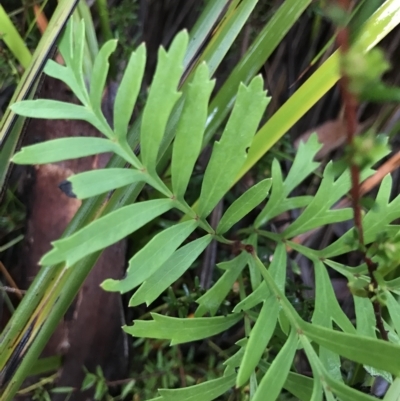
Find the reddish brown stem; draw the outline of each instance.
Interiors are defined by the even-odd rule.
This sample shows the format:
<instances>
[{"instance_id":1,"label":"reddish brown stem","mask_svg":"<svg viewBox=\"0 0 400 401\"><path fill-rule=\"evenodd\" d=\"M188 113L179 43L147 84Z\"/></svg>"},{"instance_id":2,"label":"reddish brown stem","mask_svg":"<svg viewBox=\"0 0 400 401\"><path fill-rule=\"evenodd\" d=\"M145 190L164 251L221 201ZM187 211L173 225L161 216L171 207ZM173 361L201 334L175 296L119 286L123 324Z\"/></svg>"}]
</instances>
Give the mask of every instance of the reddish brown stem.
<instances>
[{"instance_id":1,"label":"reddish brown stem","mask_svg":"<svg viewBox=\"0 0 400 401\"><path fill-rule=\"evenodd\" d=\"M353 155L350 155L349 159L352 185L351 189L351 193L354 221L355 229L357 230L360 247L363 253L363 258L367 266L370 278L370 283L372 288L371 295L374 296L374 291L378 286L374 273L377 266L373 262L366 254L362 221L362 214L360 202L361 196L360 169L358 165L354 160ZM342 78L339 82L344 109L344 113L346 125L347 137L347 145L352 153L354 150L354 140L357 130L357 119L358 101L356 95L350 91L349 86L350 80L346 72L342 68L341 73ZM349 29L345 26L339 28L336 41L343 57L349 51ZM373 305L376 321L376 325L381 335L382 339L388 341L388 336L383 323L379 301L374 300ZM345 10L349 10L349 0L338 0L339 5Z\"/></svg>"}]
</instances>

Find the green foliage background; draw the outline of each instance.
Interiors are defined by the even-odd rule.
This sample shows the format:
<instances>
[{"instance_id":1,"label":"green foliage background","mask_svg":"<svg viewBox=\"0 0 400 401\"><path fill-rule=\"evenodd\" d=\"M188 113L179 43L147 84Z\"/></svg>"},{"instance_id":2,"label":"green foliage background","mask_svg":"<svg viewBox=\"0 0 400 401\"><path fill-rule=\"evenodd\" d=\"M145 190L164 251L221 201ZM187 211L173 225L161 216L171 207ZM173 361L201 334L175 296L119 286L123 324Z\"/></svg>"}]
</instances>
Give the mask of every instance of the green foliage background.
<instances>
[{"instance_id":1,"label":"green foliage background","mask_svg":"<svg viewBox=\"0 0 400 401\"><path fill-rule=\"evenodd\" d=\"M129 122L140 91L146 59L146 48L142 44L131 54L115 99L113 127L109 125L101 110L101 99L109 69L109 59L117 47L114 39L104 43L94 60L90 82L86 85L84 67L85 23L70 20L59 45L66 66L50 61L46 64L45 73L66 83L80 101L80 105L42 99L17 102L11 106L11 112L24 117L54 119L79 119L89 122L103 134L104 138L83 137L59 139L23 148L11 160L20 164L42 164L106 152L116 154L107 168L74 175L70 180L72 191L78 198L88 200L64 237L54 242L53 247L41 260L42 266L51 268L62 284L85 264L87 270L102 250L173 209L182 219L159 233L130 258L126 276L120 280L105 280L103 290L125 293L135 290L129 302L130 307L145 303L148 307L189 269L213 239L230 247L236 244L231 238L235 225L258 206L263 205L253 224L241 231L238 257L217 264L222 273L216 283L196 300L197 308L192 319L152 313L150 319L138 320L122 329L134 337L167 340L173 345L204 339L219 334L238 324L244 327L245 336L237 343L237 350L225 360L223 376L181 389L160 389L154 401L185 400L213 401L235 386L240 389L248 386L249 398L255 401L279 399L283 388L300 400L374 400L372 396L354 389L342 373L344 359L372 374L393 383L384 400L395 400L400 372L400 307L396 297L400 290L399 280L392 273L397 272L398 226L391 223L400 217L399 196L390 201L391 179L388 175L382 182L373 207L364 214L365 245L373 244L385 233L383 244L396 251L391 254L371 250L371 259L378 264L379 289L376 294L386 308L385 327L389 331L390 343L377 338L372 301L367 297L369 278L365 263L353 269L332 259L358 248L353 228L324 249L315 250L292 241L297 236L319 227L352 219L352 210L332 208L352 188L348 169L340 173L332 161L326 165L319 188L314 196L291 196L294 190L321 166L314 159L321 146L314 135L301 144L288 174L284 178L278 160L272 163L271 177L256 183L231 204L214 230L206 219L235 183L339 78L339 56L336 52L317 71L256 133L269 101L261 76L253 76L258 67L243 74L244 62L240 64L210 103L214 83L210 78L222 56L214 41L200 59L184 84L179 85L186 66L188 48L194 39L185 32L177 34L168 50L159 49L157 67L140 120L130 130ZM294 249L313 262L316 282L315 307L310 320L296 309L286 293L287 247ZM384 14L386 25L395 26L400 21L400 8L387 0L363 26L355 45L362 55L378 42L383 33L376 27ZM205 171L198 202L190 206L185 197L194 167L202 149L229 112L220 140L213 144L211 157ZM332 268L347 279L352 290L356 313L355 322L349 320L336 299L327 269ZM286 1L254 43L255 48L283 19L286 24L280 31L280 38L309 3ZM65 287L71 294L62 299L54 288L49 291L49 314L37 314L43 327L51 329L74 293L73 289ZM221 31L247 19L256 1L234 2L221 24ZM267 223L280 214L293 209L302 209L299 217L279 233L266 230ZM373 175L373 165L389 153L386 146L374 148L362 171L362 180ZM304 350L312 370L313 378L297 374L293 368L296 350ZM17 371L15 380L6 387L1 399L10 399L23 379L30 360L26 357ZM17 330L12 324L2 338L0 363L6 367L13 349L6 350ZM160 159L171 148L171 186L165 183L157 168ZM236 281L240 287L240 302L222 314L223 304ZM154 189L158 197L150 200L137 200L138 195L145 184ZM109 199L103 215L93 218L89 211L108 195ZM257 250L260 246L272 248L271 263L265 263ZM265 352L276 338L282 344L275 356ZM31 310L23 307L15 319L38 313L33 305ZM40 351L39 335L37 345L32 346L31 361ZM216 104L232 106L216 109L210 123L209 114ZM62 305L56 314L51 306L55 299ZM140 155L133 151L135 142L140 142ZM240 2L242 13L234 13ZM377 33L371 38L371 25ZM75 289L80 285L75 275Z\"/></svg>"}]
</instances>

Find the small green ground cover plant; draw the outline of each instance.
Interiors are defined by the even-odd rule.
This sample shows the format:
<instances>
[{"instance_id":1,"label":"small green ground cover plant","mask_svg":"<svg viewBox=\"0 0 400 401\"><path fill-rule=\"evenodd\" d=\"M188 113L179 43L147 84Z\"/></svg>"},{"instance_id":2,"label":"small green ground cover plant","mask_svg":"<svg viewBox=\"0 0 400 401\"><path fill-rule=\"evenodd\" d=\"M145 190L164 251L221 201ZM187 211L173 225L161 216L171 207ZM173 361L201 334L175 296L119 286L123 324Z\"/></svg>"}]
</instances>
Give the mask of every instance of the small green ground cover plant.
<instances>
[{"instance_id":1,"label":"small green ground cover plant","mask_svg":"<svg viewBox=\"0 0 400 401\"><path fill-rule=\"evenodd\" d=\"M143 112L140 129L140 155L136 154L127 142L129 121L140 90L146 58L146 49L143 44L131 55L115 99L113 127L109 125L101 110L101 99L107 76L109 58L117 47L114 40L105 43L96 58L88 88L83 77L82 63L83 23L74 28L71 21L59 45L66 66L49 61L44 73L65 82L75 94L81 105L41 99L16 103L12 107L13 111L26 117L80 119L89 122L103 134L103 138L82 137L59 139L24 148L12 158L16 164L43 164L110 151L120 156L130 166L126 168L107 168L74 175L69 180L71 192L81 200L109 192L111 197L118 189L134 183L151 186L159 196L126 205L90 223L70 236L54 241L52 250L40 259L43 266L63 265L73 270L77 262L125 237L167 212L175 209L182 219L160 232L129 260L126 276L119 280L108 279L102 284L103 290L124 293L134 291L128 305L151 304L185 273L213 240L240 249L237 257L217 264L222 274L212 287L196 300L197 308L193 318L181 318L152 313L149 320L138 320L122 329L136 338L167 339L172 346L214 336L238 324L243 325L245 336L237 342L237 350L224 361L225 369L221 377L181 389L160 389L154 401L186 400L201 401L214 400L234 387L249 386L249 396L253 401L276 400L284 389L300 400L374 400L372 396L352 388L342 373L344 359L364 369L373 377L379 376L393 384L385 398L394 401L400 373L400 350L398 334L400 329L399 281L393 274L397 268L399 226L390 223L400 217L400 196L390 201L391 179L388 175L382 182L374 204L363 216L364 245L380 244L370 248L369 258L378 266L375 275L378 286L371 290L367 263L353 268L337 262L333 259L359 248L357 229L353 228L321 251L291 241L294 237L322 226L352 219L353 209L331 209L353 187L349 169L339 169L332 161L325 166L320 186L314 196L290 196L294 190L321 165L313 160L321 146L315 135L300 146L288 175L284 178L278 161L273 161L271 177L256 183L231 204L214 230L206 219L235 182L247 159L247 152L269 100L263 88L263 79L258 75L248 84L239 86L234 106L220 138L213 146L211 157L205 171L198 202L193 207L186 202L185 195L197 159L202 148L209 101L214 84L206 64L199 65L183 97L178 90L188 38L186 31L178 34L167 52L160 48L157 67ZM309 258L314 265L316 282L315 306L311 319L299 314L286 293L287 246ZM168 121L174 107L181 107L181 114L175 130L170 168L171 184L167 185L157 171L157 166ZM343 312L335 296L328 273L329 267L346 278L353 293L356 315L355 325ZM280 233L265 230L266 224L275 217L291 209L302 209L301 215ZM261 204L262 208L251 226L242 231L240 241L229 239L233 226ZM373 174L372 166L389 152L385 145L371 152L360 168L361 180ZM390 341L379 339L372 300L379 302L388 310L383 322ZM301 349L306 354L313 373L312 378L298 374L292 369L296 352ZM221 307L235 282L239 283L240 301L223 314ZM273 250L270 264L258 255L258 246L267 246ZM275 356L266 352L271 341L278 337L282 344ZM250 285L244 286L243 277L249 277Z\"/></svg>"}]
</instances>

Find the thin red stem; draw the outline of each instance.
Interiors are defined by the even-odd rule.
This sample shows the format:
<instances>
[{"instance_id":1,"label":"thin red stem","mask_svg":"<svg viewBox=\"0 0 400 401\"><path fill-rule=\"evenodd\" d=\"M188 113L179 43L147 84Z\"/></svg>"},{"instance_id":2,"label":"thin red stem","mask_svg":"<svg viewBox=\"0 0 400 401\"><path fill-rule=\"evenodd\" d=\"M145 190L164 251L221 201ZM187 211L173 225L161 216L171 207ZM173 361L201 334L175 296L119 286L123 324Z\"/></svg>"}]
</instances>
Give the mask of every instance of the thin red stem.
<instances>
[{"instance_id":1,"label":"thin red stem","mask_svg":"<svg viewBox=\"0 0 400 401\"><path fill-rule=\"evenodd\" d=\"M378 286L374 273L377 267L376 265L366 254L362 221L362 212L360 203L361 197L360 169L353 158L350 154L350 162L351 184L352 182L351 193L354 221L354 224L358 234L359 243L363 253L363 257L368 269L372 289L371 296L374 296L374 291ZM343 104L347 135L347 144L351 152L354 151L354 140L357 130L357 119L358 101L356 95L349 90L350 84L350 80L346 72L342 68L341 73L342 77L339 83L340 87ZM339 28L337 39L337 44L343 57L349 50L349 29L345 26ZM382 339L388 341L388 336L383 324L380 305L378 301L374 299L373 305L376 321L376 325L381 335ZM338 0L339 5L345 10L349 10L349 0Z\"/></svg>"}]
</instances>

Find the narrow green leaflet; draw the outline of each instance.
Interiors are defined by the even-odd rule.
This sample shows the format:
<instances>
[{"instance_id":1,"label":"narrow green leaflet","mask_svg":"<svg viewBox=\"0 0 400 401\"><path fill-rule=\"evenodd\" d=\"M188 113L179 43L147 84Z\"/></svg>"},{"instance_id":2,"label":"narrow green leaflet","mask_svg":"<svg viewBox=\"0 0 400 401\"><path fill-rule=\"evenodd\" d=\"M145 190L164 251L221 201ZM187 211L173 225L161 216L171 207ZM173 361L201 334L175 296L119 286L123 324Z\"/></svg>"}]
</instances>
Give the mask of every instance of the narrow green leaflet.
<instances>
[{"instance_id":1,"label":"narrow green leaflet","mask_svg":"<svg viewBox=\"0 0 400 401\"><path fill-rule=\"evenodd\" d=\"M387 289L394 292L395 291L400 289L400 277L398 277L392 280L386 281L385 284ZM400 227L399 230L400 232Z\"/></svg>"},{"instance_id":2,"label":"narrow green leaflet","mask_svg":"<svg viewBox=\"0 0 400 401\"><path fill-rule=\"evenodd\" d=\"M109 58L115 50L117 45L117 40L113 39L106 42L101 48L95 59L90 79L90 103L94 111L99 118L104 117L101 111L101 105L103 93L109 69Z\"/></svg>"},{"instance_id":3,"label":"narrow green leaflet","mask_svg":"<svg viewBox=\"0 0 400 401\"><path fill-rule=\"evenodd\" d=\"M247 382L254 371L266 348L274 332L276 325L280 306L275 296L270 296L264 303L255 324L250 333L250 335L238 373L236 384L237 387L241 387Z\"/></svg>"},{"instance_id":4,"label":"narrow green leaflet","mask_svg":"<svg viewBox=\"0 0 400 401\"><path fill-rule=\"evenodd\" d=\"M398 376L400 375L400 346L389 343L384 341L347 333L343 333L303 322L302 329L306 336L320 345L337 353L351 360L389 372Z\"/></svg>"},{"instance_id":5,"label":"narrow green leaflet","mask_svg":"<svg viewBox=\"0 0 400 401\"><path fill-rule=\"evenodd\" d=\"M376 339L376 331L375 327L376 325L376 321L372 303L368 298L353 296L355 306L356 322L356 327L358 335L366 336L371 338Z\"/></svg>"},{"instance_id":6,"label":"narrow green leaflet","mask_svg":"<svg viewBox=\"0 0 400 401\"><path fill-rule=\"evenodd\" d=\"M268 370L261 380L252 401L275 401L278 397L289 373L297 346L298 340L296 330L292 329L291 334L281 349Z\"/></svg>"},{"instance_id":7,"label":"narrow green leaflet","mask_svg":"<svg viewBox=\"0 0 400 401\"><path fill-rule=\"evenodd\" d=\"M111 152L118 153L119 147L113 142L103 138L81 137L74 138L66 138L56 139L33 145L24 147L17 153L13 156L12 161L18 164L45 164L88 156L100 153Z\"/></svg>"},{"instance_id":8,"label":"narrow green leaflet","mask_svg":"<svg viewBox=\"0 0 400 401\"><path fill-rule=\"evenodd\" d=\"M207 381L197 385L179 389L158 389L161 396L160 401L211 401L222 395L232 387L233 387L235 379L235 374L231 374L217 379Z\"/></svg>"},{"instance_id":9,"label":"narrow green leaflet","mask_svg":"<svg viewBox=\"0 0 400 401\"><path fill-rule=\"evenodd\" d=\"M124 331L135 337L142 337L160 339L166 339L171 340L171 345L174 345L198 340L212 336L228 329L243 318L242 314L232 314L224 316L205 318L185 318L183 319L160 315L155 313L151 313L153 321L141 321L143 320L134 321L134 326L123 326Z\"/></svg>"},{"instance_id":10,"label":"narrow green leaflet","mask_svg":"<svg viewBox=\"0 0 400 401\"><path fill-rule=\"evenodd\" d=\"M353 325L343 311L338 302L335 294L327 271L323 263L319 260L314 260L315 283L316 289L315 304L315 308L312 319L313 324L314 323L325 327L332 328L331 321L334 320L343 331L355 334L356 330Z\"/></svg>"},{"instance_id":11,"label":"narrow green leaflet","mask_svg":"<svg viewBox=\"0 0 400 401\"><path fill-rule=\"evenodd\" d=\"M310 401L312 394L313 384L314 380L312 378L298 374L293 372L289 372L288 376L283 386L284 388L302 401Z\"/></svg>"},{"instance_id":12,"label":"narrow green leaflet","mask_svg":"<svg viewBox=\"0 0 400 401\"><path fill-rule=\"evenodd\" d=\"M307 206L313 198L309 197L303 197L287 198L291 191L312 173L321 164L312 161L322 145L318 141L317 134L311 135L306 143L301 142L292 166L286 179L283 182L282 172L278 161L275 158L272 165L272 172L273 184L269 201L257 218L254 226L259 227L272 218L286 211L294 208Z\"/></svg>"},{"instance_id":13,"label":"narrow green leaflet","mask_svg":"<svg viewBox=\"0 0 400 401\"><path fill-rule=\"evenodd\" d=\"M337 307L343 313L337 302L333 289L330 283L328 274L324 266L320 260L314 260L314 268L316 283L315 308L312 319L312 323L318 325L331 329L332 329L332 316L334 310L338 314ZM339 355L336 353L323 347L320 347L319 352L320 361L330 375L331 374L335 379L341 380L341 363ZM352 327L354 334L355 330L349 320L348 324Z\"/></svg>"},{"instance_id":14,"label":"narrow green leaflet","mask_svg":"<svg viewBox=\"0 0 400 401\"><path fill-rule=\"evenodd\" d=\"M180 223L160 232L153 238L138 252L130 259L126 276L121 280L106 279L102 284L102 288L108 291L116 291L123 293L131 290L141 284L154 273L173 255L175 251L182 243L195 229L198 225L197 221L191 220L186 222Z\"/></svg>"},{"instance_id":15,"label":"narrow green leaflet","mask_svg":"<svg viewBox=\"0 0 400 401\"><path fill-rule=\"evenodd\" d=\"M43 256L40 262L41 265L48 266L66 261L67 268L84 257L96 251L104 248L120 240L129 234L133 232L156 217L171 209L175 203L169 199L161 199L142 202L126 206L116 210L99 219L94 221L69 237L52 242L53 249Z\"/></svg>"},{"instance_id":16,"label":"narrow green leaflet","mask_svg":"<svg viewBox=\"0 0 400 401\"><path fill-rule=\"evenodd\" d=\"M146 168L152 171L156 170L155 169L159 149L167 122L174 105L180 96L180 94L177 90L178 85L183 69L182 64L188 41L188 35L185 30L177 35L171 45L168 53L161 47L158 53L158 61L154 78L152 82L147 102L143 114L141 129L141 153L142 161Z\"/></svg>"},{"instance_id":17,"label":"narrow green leaflet","mask_svg":"<svg viewBox=\"0 0 400 401\"><path fill-rule=\"evenodd\" d=\"M248 256L248 267L250 275L250 280L252 291L254 291L259 287L263 280L260 272L256 265L254 258L249 255ZM257 253L258 240L258 236L257 234L253 234L248 238L248 243L253 246L254 251Z\"/></svg>"},{"instance_id":18,"label":"narrow green leaflet","mask_svg":"<svg viewBox=\"0 0 400 401\"><path fill-rule=\"evenodd\" d=\"M312 393L314 380L312 378L298 374L293 372L289 372L283 387L284 388L291 393L301 401L310 401ZM270 369L271 364L263 360L259 362L259 369L265 373Z\"/></svg>"},{"instance_id":19,"label":"narrow green leaflet","mask_svg":"<svg viewBox=\"0 0 400 401\"><path fill-rule=\"evenodd\" d=\"M389 314L392 320L394 327L398 334L400 334L400 307L399 302L395 298L389 291L385 291L386 299L386 306L389 312Z\"/></svg>"},{"instance_id":20,"label":"narrow green leaflet","mask_svg":"<svg viewBox=\"0 0 400 401\"><path fill-rule=\"evenodd\" d=\"M267 299L271 294L271 293L267 286L264 280L260 285L245 298L236 305L233 310L235 312L240 312L248 310Z\"/></svg>"},{"instance_id":21,"label":"narrow green leaflet","mask_svg":"<svg viewBox=\"0 0 400 401\"><path fill-rule=\"evenodd\" d=\"M86 107L70 103L60 101L44 99L40 99L36 100L30 100L14 103L11 107L12 111L23 116L32 118L55 119L63 119L82 120L88 122L105 135L109 134L109 132L105 131L103 124L100 122L92 111Z\"/></svg>"},{"instance_id":22,"label":"narrow green leaflet","mask_svg":"<svg viewBox=\"0 0 400 401\"><path fill-rule=\"evenodd\" d=\"M278 244L274 254L273 259L269 267L269 271L275 283L282 293L284 293L285 284L286 278L286 265L287 255L284 243L280 242ZM238 312L242 311L247 310L266 300L269 296L273 296L265 281L262 281L260 285L234 308L234 312Z\"/></svg>"},{"instance_id":23,"label":"narrow green leaflet","mask_svg":"<svg viewBox=\"0 0 400 401\"><path fill-rule=\"evenodd\" d=\"M89 97L86 88L85 80L83 72L83 60L85 41L85 23L83 19L80 20L76 23L73 18L70 18L58 46L67 67L71 72L74 77L74 81L76 82L76 87L78 90L76 94L84 105L89 105Z\"/></svg>"},{"instance_id":24,"label":"narrow green leaflet","mask_svg":"<svg viewBox=\"0 0 400 401\"><path fill-rule=\"evenodd\" d=\"M207 235L193 241L179 249L154 273L147 279L143 283L130 300L129 306L134 306L144 302L148 305L158 298L159 295L184 274L184 273L193 263L213 239L211 235Z\"/></svg>"},{"instance_id":25,"label":"narrow green leaflet","mask_svg":"<svg viewBox=\"0 0 400 401\"><path fill-rule=\"evenodd\" d=\"M303 337L302 342L313 371L314 377L318 377L320 380L314 380L314 389L311 401L322 401L321 390L322 386L324 391L326 400L329 401L335 401L336 399L333 395L338 395L340 400L345 401L371 401L375 399L369 395L360 392L347 386L340 381L336 380L329 375L316 354L315 351L309 341Z\"/></svg>"},{"instance_id":26,"label":"narrow green leaflet","mask_svg":"<svg viewBox=\"0 0 400 401\"><path fill-rule=\"evenodd\" d=\"M214 316L227 295L232 289L232 287L240 274L247 263L247 254L243 251L239 256L227 262L223 262L217 265L221 269L226 270L218 280L206 293L196 300L199 305L195 313L196 318L202 316L206 313L209 312L211 316Z\"/></svg>"},{"instance_id":27,"label":"narrow green leaflet","mask_svg":"<svg viewBox=\"0 0 400 401\"><path fill-rule=\"evenodd\" d=\"M116 95L114 107L114 130L117 140L125 139L127 135L128 127L141 86L146 59L146 48L144 44L141 44L136 51L131 54L128 64L126 68Z\"/></svg>"},{"instance_id":28,"label":"narrow green leaflet","mask_svg":"<svg viewBox=\"0 0 400 401\"><path fill-rule=\"evenodd\" d=\"M72 184L72 192L78 199L84 199L104 193L123 186L137 182L146 182L146 176L142 171L130 169L118 168L109 168L107 169L102 169L90 171L74 175L68 178L68 182Z\"/></svg>"},{"instance_id":29,"label":"narrow green leaflet","mask_svg":"<svg viewBox=\"0 0 400 401\"><path fill-rule=\"evenodd\" d=\"M261 76L256 76L247 87L240 83L240 85L235 105L226 127L222 135L221 140L215 143L210 161L205 172L199 200L199 215L204 218L208 216L215 206L234 183L237 175L241 168L247 157L246 149L250 146L255 132L266 107L268 100L263 89L263 82Z\"/></svg>"},{"instance_id":30,"label":"narrow green leaflet","mask_svg":"<svg viewBox=\"0 0 400 401\"><path fill-rule=\"evenodd\" d=\"M287 260L287 254L284 242L278 243L274 253L273 258L268 270L276 285L283 294L285 293L286 274Z\"/></svg>"},{"instance_id":31,"label":"narrow green leaflet","mask_svg":"<svg viewBox=\"0 0 400 401\"><path fill-rule=\"evenodd\" d=\"M79 83L76 79L75 75L70 67L61 65L52 60L48 60L45 67L43 71L46 75L62 81L68 86L77 97L81 103L86 105L88 102L88 95L86 87L81 88Z\"/></svg>"},{"instance_id":32,"label":"narrow green leaflet","mask_svg":"<svg viewBox=\"0 0 400 401\"><path fill-rule=\"evenodd\" d=\"M70 29L70 35L65 35L70 38L70 54L71 56L69 64L82 88L85 86L83 70L84 49L85 43L85 24L83 19L74 24L72 17L70 20L70 24L67 25L67 30ZM60 50L63 56L63 48L61 45Z\"/></svg>"},{"instance_id":33,"label":"narrow green leaflet","mask_svg":"<svg viewBox=\"0 0 400 401\"><path fill-rule=\"evenodd\" d=\"M377 398L367 394L363 393L352 388L334 379L328 375L326 375L325 378L327 384L333 393L338 396L341 401L376 401Z\"/></svg>"},{"instance_id":34,"label":"narrow green leaflet","mask_svg":"<svg viewBox=\"0 0 400 401\"><path fill-rule=\"evenodd\" d=\"M280 308L280 304L275 295L270 293L263 281L253 293L256 293L261 287L266 289L258 296L264 296L264 303L256 322L250 334L249 340L246 346L244 358L238 373L237 386L241 386L247 381L257 365L266 347L274 332L277 321ZM286 260L287 256L284 243L279 243L275 251L271 265L269 267L269 271L277 287L284 293L285 282L286 278ZM248 298L251 299L251 294Z\"/></svg>"},{"instance_id":35,"label":"narrow green leaflet","mask_svg":"<svg viewBox=\"0 0 400 401\"><path fill-rule=\"evenodd\" d=\"M200 153L206 121L208 113L208 103L215 81L209 81L209 71L207 65L204 63L198 67L192 82L188 84L187 94L184 101L184 105L177 128L173 150L171 165L171 174L173 193L179 199L183 198L193 170L196 161Z\"/></svg>"},{"instance_id":36,"label":"narrow green leaflet","mask_svg":"<svg viewBox=\"0 0 400 401\"><path fill-rule=\"evenodd\" d=\"M329 276L323 263L319 260L314 260L314 268L316 283L315 309L312 319L312 323L318 325L331 329L332 329L332 319L345 331L355 334L356 330L339 305L330 281ZM320 346L319 357L327 372L335 379L340 381L342 380L341 367L341 363L339 355L335 352Z\"/></svg>"},{"instance_id":37,"label":"narrow green leaflet","mask_svg":"<svg viewBox=\"0 0 400 401\"><path fill-rule=\"evenodd\" d=\"M288 196L293 189L295 188L319 167L320 163L313 161L318 151L322 148L322 144L318 141L318 137L316 133L313 133L308 139L306 143L301 140L294 161L285 180L284 187L285 185L284 195Z\"/></svg>"},{"instance_id":38,"label":"narrow green leaflet","mask_svg":"<svg viewBox=\"0 0 400 401\"><path fill-rule=\"evenodd\" d=\"M371 208L363 218L364 236L364 243L368 244L375 240L377 235L384 230L389 223L400 217L400 195L389 203L392 185L392 179L390 175L387 175L382 181L376 198L374 207ZM354 235L354 230L350 228L350 230L333 243L320 252L319 255L326 258L336 256L348 252L352 250L349 244Z\"/></svg>"},{"instance_id":39,"label":"narrow green leaflet","mask_svg":"<svg viewBox=\"0 0 400 401\"><path fill-rule=\"evenodd\" d=\"M324 225L338 222L348 220L352 218L352 209L348 208L335 210L330 210L330 207L342 196L346 193L349 188L350 184L348 172L346 172L336 180L334 180L333 169L332 162L326 166L324 173L324 177L318 190L315 196L304 212L285 230L283 234L284 238L290 238L302 233Z\"/></svg>"},{"instance_id":40,"label":"narrow green leaflet","mask_svg":"<svg viewBox=\"0 0 400 401\"><path fill-rule=\"evenodd\" d=\"M300 339L309 362L312 369L313 376L320 379L314 380L311 398L310 397L310 401L322 401L326 399L323 397L326 387L326 383L321 380L321 377L324 377L324 369L316 353L308 339L301 335Z\"/></svg>"},{"instance_id":41,"label":"narrow green leaflet","mask_svg":"<svg viewBox=\"0 0 400 401\"><path fill-rule=\"evenodd\" d=\"M245 216L265 199L271 186L271 179L265 179L252 187L248 190L232 203L232 204L227 210L222 217L218 225L216 230L217 234L223 234L229 230L233 225L239 221Z\"/></svg>"},{"instance_id":42,"label":"narrow green leaflet","mask_svg":"<svg viewBox=\"0 0 400 401\"><path fill-rule=\"evenodd\" d=\"M237 351L222 364L227 368L225 368L224 375L228 375L232 373L236 373L238 367L239 367L244 354L244 350L245 346L247 343L247 338L243 338L234 344L240 347L238 351Z\"/></svg>"},{"instance_id":43,"label":"narrow green leaflet","mask_svg":"<svg viewBox=\"0 0 400 401\"><path fill-rule=\"evenodd\" d=\"M349 280L355 276L359 278L365 278L366 281L369 281L368 274L368 270L366 264L367 263L364 263L356 267L341 264L325 258L324 263L336 271L344 276ZM311 257L311 258L315 258L315 254L314 253ZM292 244L292 242L289 243Z\"/></svg>"}]
</instances>

